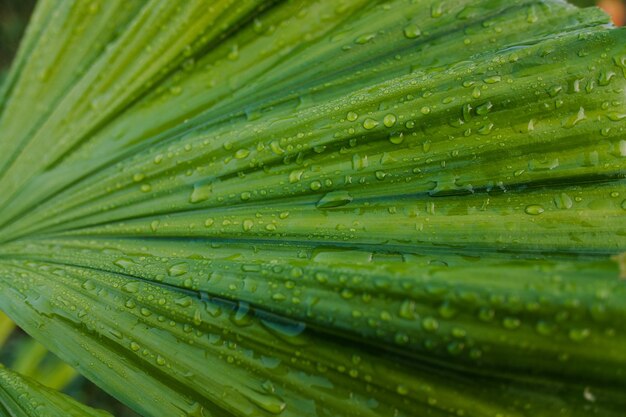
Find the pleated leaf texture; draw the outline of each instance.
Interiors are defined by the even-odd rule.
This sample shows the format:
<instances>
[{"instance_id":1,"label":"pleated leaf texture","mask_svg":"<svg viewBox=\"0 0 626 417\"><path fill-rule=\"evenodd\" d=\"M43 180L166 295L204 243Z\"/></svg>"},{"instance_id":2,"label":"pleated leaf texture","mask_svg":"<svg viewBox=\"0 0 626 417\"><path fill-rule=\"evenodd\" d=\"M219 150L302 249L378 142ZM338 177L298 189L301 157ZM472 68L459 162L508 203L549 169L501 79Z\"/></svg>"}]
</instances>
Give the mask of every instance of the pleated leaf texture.
<instances>
[{"instance_id":1,"label":"pleated leaf texture","mask_svg":"<svg viewBox=\"0 0 626 417\"><path fill-rule=\"evenodd\" d=\"M79 403L67 396L40 384L26 377L20 375L0 365L0 412L2 416L54 416L79 417L111 417L110 413L92 409Z\"/></svg>"},{"instance_id":2,"label":"pleated leaf texture","mask_svg":"<svg viewBox=\"0 0 626 417\"><path fill-rule=\"evenodd\" d=\"M38 4L0 98L0 307L22 328L95 383L144 416L419 417L423 416L508 417L623 417L626 406L626 281L620 278L626 250L626 30L614 28L597 8L580 9L558 0L346 0L82 1L42 0ZM6 370L0 370L0 398L7 414L20 416L66 416L80 406ZM16 408L29 398L38 406Z\"/></svg>"}]
</instances>

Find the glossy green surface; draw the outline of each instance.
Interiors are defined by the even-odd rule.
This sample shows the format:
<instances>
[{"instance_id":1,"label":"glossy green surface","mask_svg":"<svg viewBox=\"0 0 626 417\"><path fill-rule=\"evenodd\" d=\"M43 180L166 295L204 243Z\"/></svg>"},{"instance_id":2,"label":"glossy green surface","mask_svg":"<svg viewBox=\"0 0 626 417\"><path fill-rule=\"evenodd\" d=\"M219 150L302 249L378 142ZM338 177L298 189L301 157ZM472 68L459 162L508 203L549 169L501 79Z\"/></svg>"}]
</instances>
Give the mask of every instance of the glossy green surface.
<instances>
[{"instance_id":1,"label":"glossy green surface","mask_svg":"<svg viewBox=\"0 0 626 417\"><path fill-rule=\"evenodd\" d=\"M626 30L612 28L598 9L579 9L557 0L408 1L158 1L41 2L0 100L0 308L42 343L110 393L146 416L314 416L621 417L625 408L626 366L626 285L612 256L626 251Z\"/></svg>"}]
</instances>

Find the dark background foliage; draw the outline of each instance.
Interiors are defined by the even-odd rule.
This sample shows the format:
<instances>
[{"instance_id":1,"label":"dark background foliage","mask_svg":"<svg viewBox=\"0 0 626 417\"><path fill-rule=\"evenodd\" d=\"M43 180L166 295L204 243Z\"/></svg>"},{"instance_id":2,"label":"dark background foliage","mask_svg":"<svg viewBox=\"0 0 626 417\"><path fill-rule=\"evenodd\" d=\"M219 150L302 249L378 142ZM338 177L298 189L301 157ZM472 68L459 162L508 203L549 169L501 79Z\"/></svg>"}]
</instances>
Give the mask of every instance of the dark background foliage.
<instances>
[{"instance_id":1,"label":"dark background foliage","mask_svg":"<svg viewBox=\"0 0 626 417\"><path fill-rule=\"evenodd\" d=\"M18 48L19 42L35 4L35 0L0 0L0 80L3 78Z\"/></svg>"}]
</instances>

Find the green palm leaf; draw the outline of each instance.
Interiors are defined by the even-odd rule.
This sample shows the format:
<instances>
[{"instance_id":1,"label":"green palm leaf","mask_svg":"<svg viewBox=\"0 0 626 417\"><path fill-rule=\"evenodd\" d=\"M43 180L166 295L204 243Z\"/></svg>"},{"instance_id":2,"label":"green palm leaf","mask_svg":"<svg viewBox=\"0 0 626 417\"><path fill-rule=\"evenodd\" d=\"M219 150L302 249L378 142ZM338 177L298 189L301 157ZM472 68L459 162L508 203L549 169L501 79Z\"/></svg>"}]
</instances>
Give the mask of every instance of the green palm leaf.
<instances>
[{"instance_id":1,"label":"green palm leaf","mask_svg":"<svg viewBox=\"0 0 626 417\"><path fill-rule=\"evenodd\" d=\"M7 369L0 364L0 411L3 415L21 417L54 416L83 417L83 416L106 417L111 415L103 411L91 409L79 403L67 396L44 386L32 380Z\"/></svg>"},{"instance_id":2,"label":"green palm leaf","mask_svg":"<svg viewBox=\"0 0 626 417\"><path fill-rule=\"evenodd\" d=\"M598 9L579 9L559 1L327 1L156 1L40 2L0 97L0 308L47 347L120 400L146 416L381 416L620 416L624 407L626 287L613 256L625 250L626 32L611 27Z\"/></svg>"}]
</instances>

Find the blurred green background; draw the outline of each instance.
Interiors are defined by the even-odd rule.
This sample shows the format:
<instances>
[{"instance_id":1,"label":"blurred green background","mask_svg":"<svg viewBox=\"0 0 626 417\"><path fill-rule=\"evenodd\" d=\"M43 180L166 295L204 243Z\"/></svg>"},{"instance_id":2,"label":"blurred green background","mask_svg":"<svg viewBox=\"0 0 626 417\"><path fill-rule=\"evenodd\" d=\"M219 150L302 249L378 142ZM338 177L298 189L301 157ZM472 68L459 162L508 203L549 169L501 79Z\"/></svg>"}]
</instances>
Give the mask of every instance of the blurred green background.
<instances>
[{"instance_id":1,"label":"blurred green background","mask_svg":"<svg viewBox=\"0 0 626 417\"><path fill-rule=\"evenodd\" d=\"M3 79L14 56L18 48L19 42L35 4L35 0L0 0L0 81Z\"/></svg>"}]
</instances>

